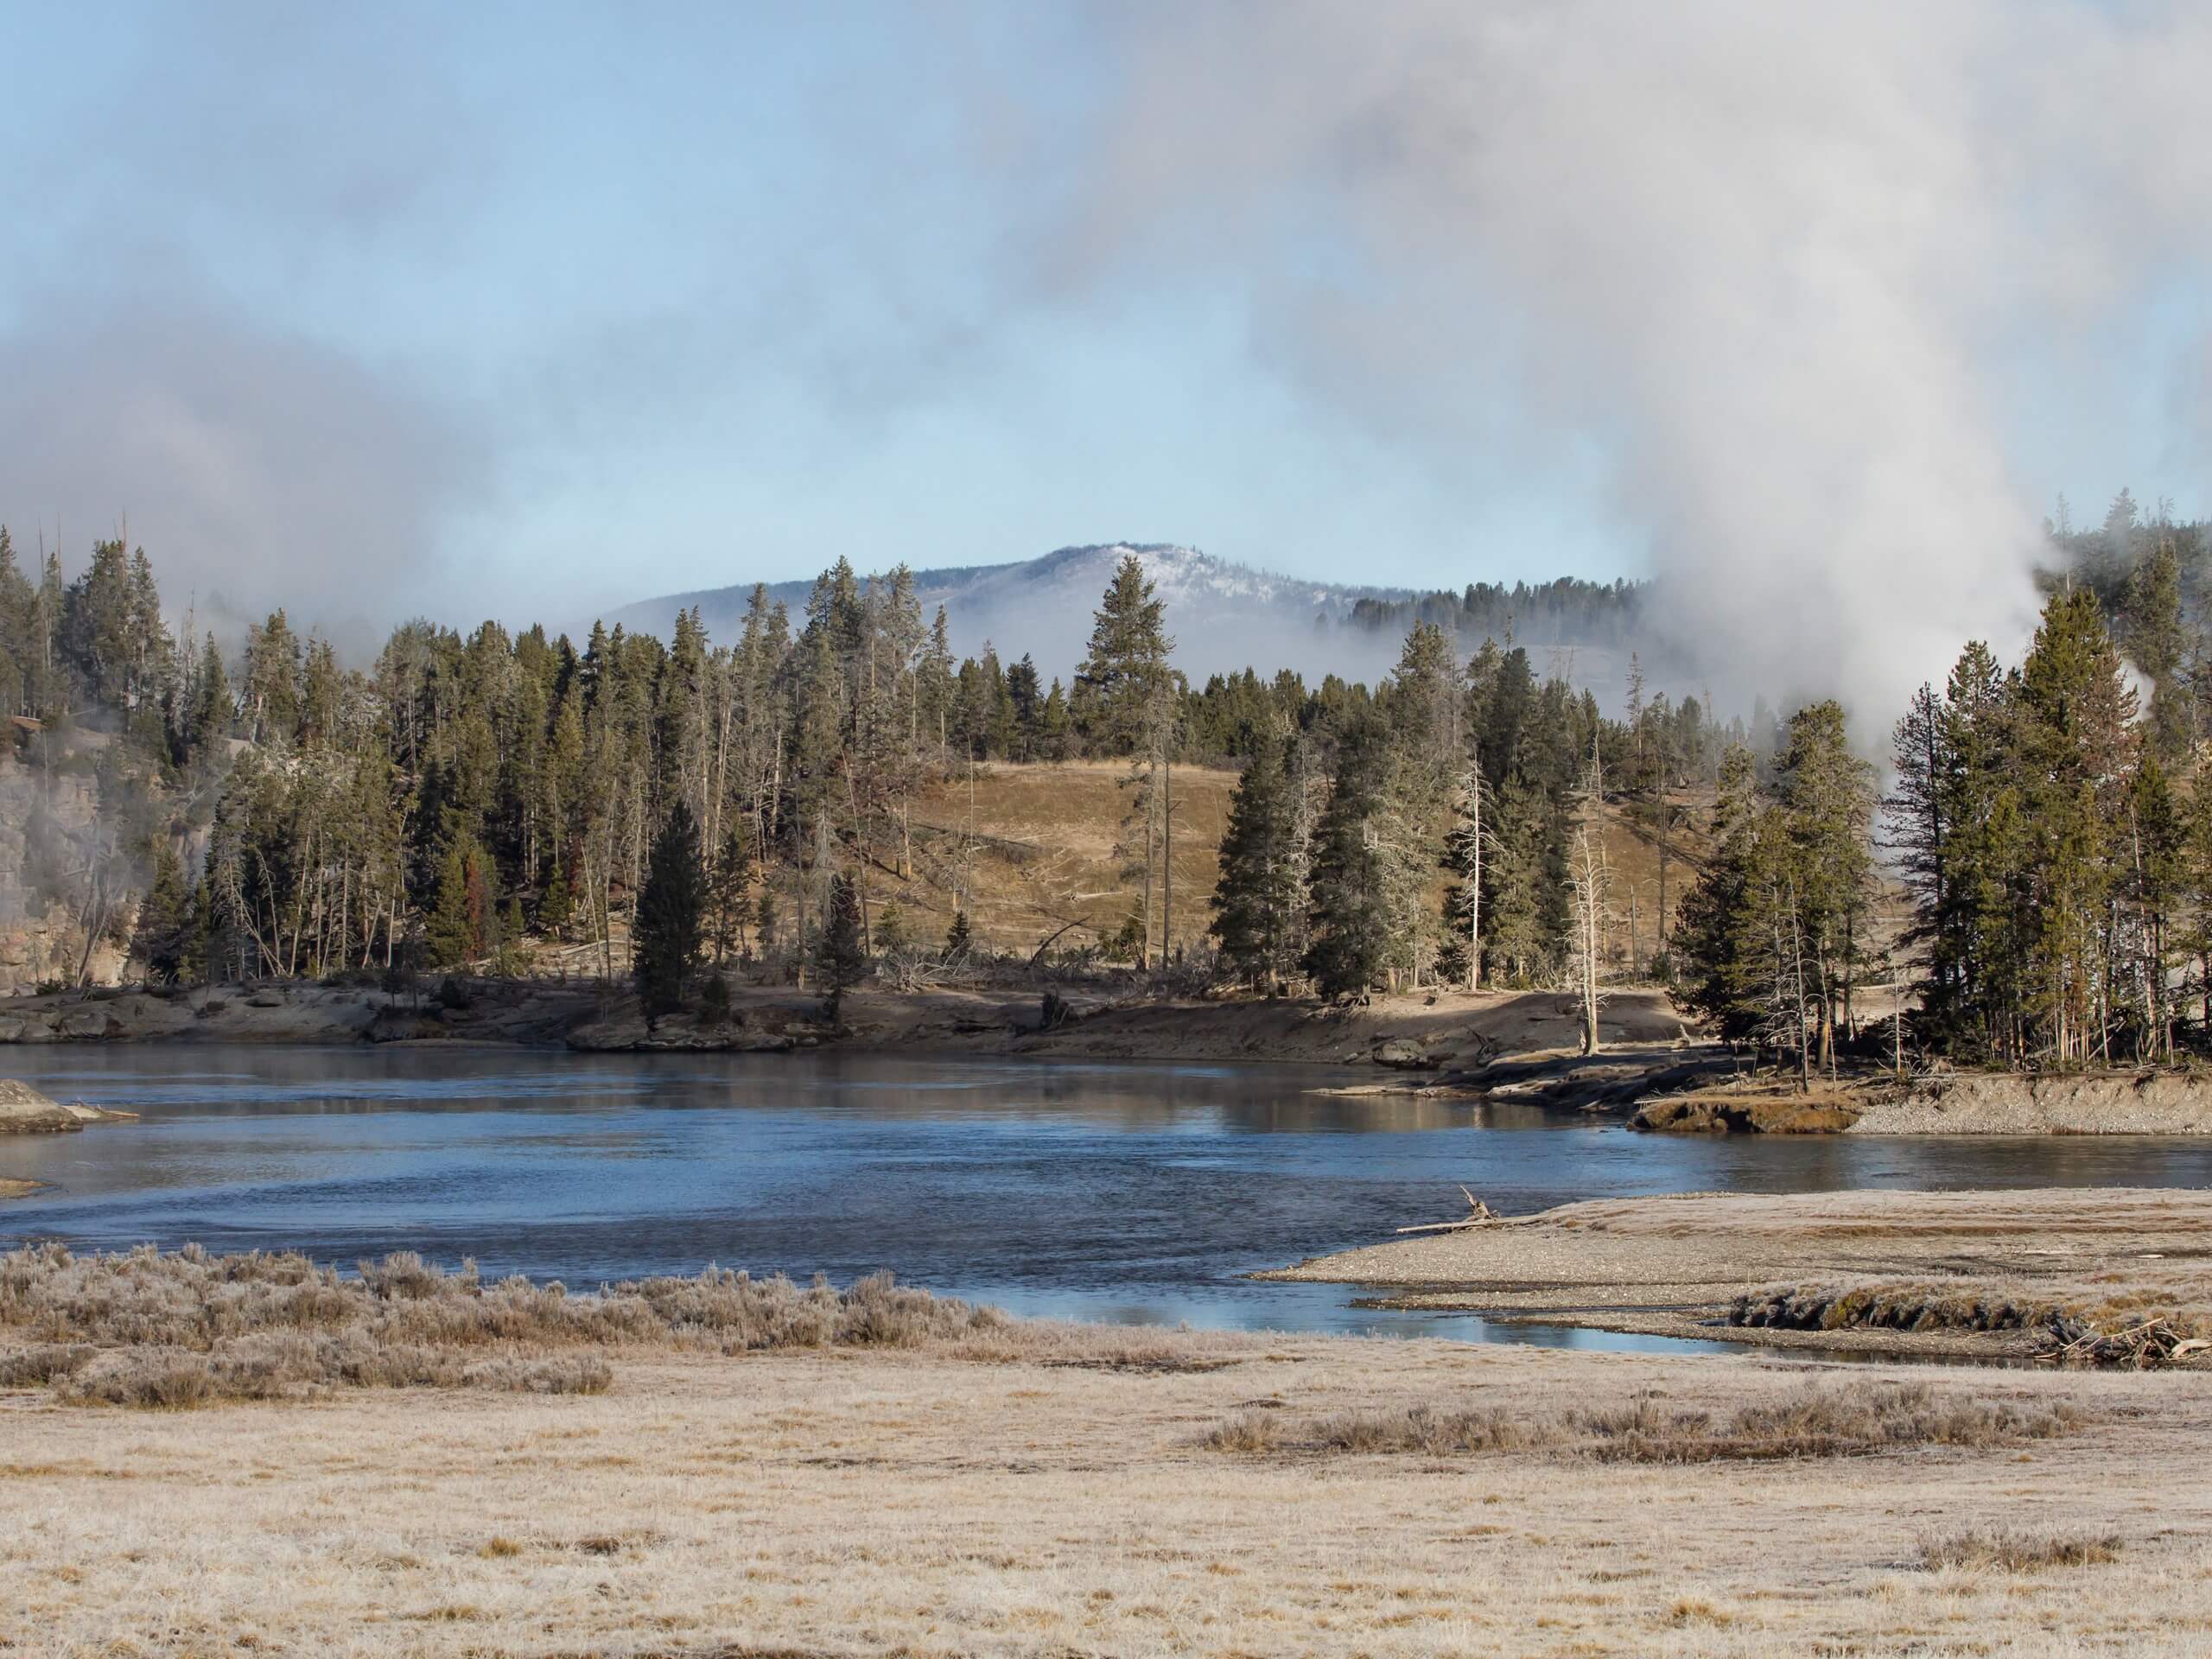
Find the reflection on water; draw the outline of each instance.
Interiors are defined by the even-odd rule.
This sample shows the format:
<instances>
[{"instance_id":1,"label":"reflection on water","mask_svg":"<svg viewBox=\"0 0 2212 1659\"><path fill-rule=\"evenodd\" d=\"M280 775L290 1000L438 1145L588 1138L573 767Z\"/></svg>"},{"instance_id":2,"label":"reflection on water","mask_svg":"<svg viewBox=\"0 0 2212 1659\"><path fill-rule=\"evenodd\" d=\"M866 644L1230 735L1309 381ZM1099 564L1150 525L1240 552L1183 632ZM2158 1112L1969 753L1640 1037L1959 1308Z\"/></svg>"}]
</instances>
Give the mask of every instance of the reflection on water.
<instances>
[{"instance_id":1,"label":"reflection on water","mask_svg":"<svg viewBox=\"0 0 2212 1659\"><path fill-rule=\"evenodd\" d=\"M2212 1179L2212 1146L2202 1141L1647 1137L1520 1108L1409 1097L1319 1096L1313 1070L772 1056L582 1057L533 1052L120 1047L15 1049L0 1067L51 1094L141 1112L142 1123L0 1141L0 1173L50 1181L54 1189L0 1209L0 1237L58 1236L92 1247L201 1241L213 1249L296 1248L340 1263L399 1249L577 1283L719 1264L843 1280L875 1269L1026 1313L1134 1321L1511 1338L1566 1346L1672 1345L1548 1327L1492 1328L1467 1317L1355 1308L1341 1287L1250 1284L1241 1274L1386 1236L1396 1224L1457 1212L1460 1184L1510 1213L1589 1197L1701 1190L1804 1191L1858 1186L2201 1185Z\"/></svg>"}]
</instances>

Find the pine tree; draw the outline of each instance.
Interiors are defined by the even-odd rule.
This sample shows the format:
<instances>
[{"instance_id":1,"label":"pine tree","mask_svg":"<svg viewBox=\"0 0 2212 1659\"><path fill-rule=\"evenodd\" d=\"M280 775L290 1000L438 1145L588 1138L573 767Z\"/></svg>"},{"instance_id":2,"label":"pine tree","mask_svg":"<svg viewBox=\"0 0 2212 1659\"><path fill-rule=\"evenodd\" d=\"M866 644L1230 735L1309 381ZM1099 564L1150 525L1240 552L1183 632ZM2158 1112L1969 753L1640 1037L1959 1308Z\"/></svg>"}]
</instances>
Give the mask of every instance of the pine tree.
<instances>
[{"instance_id":1,"label":"pine tree","mask_svg":"<svg viewBox=\"0 0 2212 1659\"><path fill-rule=\"evenodd\" d=\"M168 836L162 836L156 842L154 879L140 906L130 954L145 965L148 979L154 983L174 983L181 977L190 952L191 897L186 884L181 861Z\"/></svg>"},{"instance_id":2,"label":"pine tree","mask_svg":"<svg viewBox=\"0 0 2212 1659\"><path fill-rule=\"evenodd\" d=\"M1361 993L1382 982L1392 956L1384 852L1372 820L1387 789L1390 759L1383 736L1372 720L1360 722L1344 734L1335 785L1315 834L1311 891L1313 936L1304 962L1325 995L1339 996Z\"/></svg>"},{"instance_id":3,"label":"pine tree","mask_svg":"<svg viewBox=\"0 0 2212 1659\"><path fill-rule=\"evenodd\" d=\"M29 671L35 600L35 589L18 565L11 540L4 525L0 525L0 716L29 713Z\"/></svg>"},{"instance_id":4,"label":"pine tree","mask_svg":"<svg viewBox=\"0 0 2212 1659\"><path fill-rule=\"evenodd\" d=\"M681 1008L700 954L706 896L697 823L688 805L680 798L674 803L653 842L645 883L639 899L633 946L633 973L650 1029L662 1017Z\"/></svg>"},{"instance_id":5,"label":"pine tree","mask_svg":"<svg viewBox=\"0 0 2212 1659\"><path fill-rule=\"evenodd\" d=\"M1771 889L1770 826L1755 796L1753 756L1741 746L1732 746L1723 758L1719 789L1709 830L1716 849L1678 908L1674 938L1679 961L1676 985L1670 994L1676 1006L1707 1022L1723 1040L1732 1045L1752 1041L1764 1029L1771 1013L1771 979L1764 964L1769 941L1769 918L1762 913L1761 899Z\"/></svg>"},{"instance_id":6,"label":"pine tree","mask_svg":"<svg viewBox=\"0 0 2212 1659\"><path fill-rule=\"evenodd\" d=\"M741 944L750 880L750 869L741 828L734 823L725 836L715 862L709 889L715 959L718 964L727 961L734 944Z\"/></svg>"},{"instance_id":7,"label":"pine tree","mask_svg":"<svg viewBox=\"0 0 2212 1659\"><path fill-rule=\"evenodd\" d=\"M2183 754L2195 739L2195 725L2190 693L2182 671L2185 652L2179 558L2171 534L2161 534L2149 556L2135 567L2128 581L2123 613L2128 652L2136 665L2152 683L2148 734L2152 748L2169 763Z\"/></svg>"},{"instance_id":8,"label":"pine tree","mask_svg":"<svg viewBox=\"0 0 2212 1659\"><path fill-rule=\"evenodd\" d=\"M2202 1031L2212 1035L2212 758L2202 758L2192 779L2188 807L2182 822L2183 848L2178 881L2184 918L2174 941L2177 949L2195 963L2190 980L2199 1001L2199 1017Z\"/></svg>"},{"instance_id":9,"label":"pine tree","mask_svg":"<svg viewBox=\"0 0 2212 1659\"><path fill-rule=\"evenodd\" d=\"M1940 961L1934 948L1942 933L1948 847L1943 785L1951 759L1945 739L1942 708L1930 685L1923 683L1892 732L1893 789L1881 804L1887 824L1887 847L1897 855L1897 874L1912 899L1913 918L1898 938L1901 944L1928 965L1931 975L1948 979L1953 964ZM1929 1006L1924 987L1923 1007Z\"/></svg>"},{"instance_id":10,"label":"pine tree","mask_svg":"<svg viewBox=\"0 0 2212 1659\"><path fill-rule=\"evenodd\" d=\"M1140 877L1145 936L1141 966L1151 967L1155 946L1163 963L1172 947L1172 764L1179 692L1169 660L1176 642L1165 632L1165 610L1136 554L1125 552L1096 613L1088 653L1077 673L1072 709L1077 729L1093 753L1132 757L1132 769L1121 784L1133 793L1122 843L1128 869ZM1156 909L1161 918L1157 934L1153 925ZM1155 874L1159 879L1160 900L1155 904Z\"/></svg>"},{"instance_id":11,"label":"pine tree","mask_svg":"<svg viewBox=\"0 0 2212 1659\"><path fill-rule=\"evenodd\" d=\"M299 712L300 646L281 607L261 626L249 628L246 650L245 709L251 739L257 742L289 742L296 735Z\"/></svg>"},{"instance_id":12,"label":"pine tree","mask_svg":"<svg viewBox=\"0 0 2212 1659\"><path fill-rule=\"evenodd\" d=\"M1909 857L1904 874L1916 901L1916 935L1925 937L1925 970L1918 988L1922 1020L1930 1043L1942 1051L1997 1055L2018 1053L2024 1010L2025 851L2013 753L2018 743L2014 690L1985 644L1970 642L1947 680L1929 747L1933 796L1927 810L1940 831L1933 865Z\"/></svg>"},{"instance_id":13,"label":"pine tree","mask_svg":"<svg viewBox=\"0 0 2212 1659\"><path fill-rule=\"evenodd\" d=\"M459 968L486 955L490 948L492 907L486 853L472 836L464 831L449 836L445 852L438 865L434 906L424 926L430 967Z\"/></svg>"},{"instance_id":14,"label":"pine tree","mask_svg":"<svg viewBox=\"0 0 2212 1659\"><path fill-rule=\"evenodd\" d=\"M875 918L874 929L874 941L879 951L893 957L906 950L910 944L905 912L893 899L885 905Z\"/></svg>"},{"instance_id":15,"label":"pine tree","mask_svg":"<svg viewBox=\"0 0 2212 1659\"><path fill-rule=\"evenodd\" d=\"M229 734L236 711L220 652L211 632L206 639L198 681L192 726L192 740L194 746L201 748Z\"/></svg>"},{"instance_id":16,"label":"pine tree","mask_svg":"<svg viewBox=\"0 0 2212 1659\"><path fill-rule=\"evenodd\" d=\"M1447 943L1439 969L1465 976L1469 992L1480 989L1484 946L1483 903L1485 858L1497 841L1494 824L1484 822L1491 793L1478 761L1471 761L1460 777L1453 796L1452 821L1444 842L1441 866L1453 879L1444 898L1443 914Z\"/></svg>"},{"instance_id":17,"label":"pine tree","mask_svg":"<svg viewBox=\"0 0 2212 1659\"><path fill-rule=\"evenodd\" d=\"M542 930L557 939L565 938L575 904L574 894L569 879L569 858L566 854L554 858L551 875L545 887L538 906L538 922Z\"/></svg>"},{"instance_id":18,"label":"pine tree","mask_svg":"<svg viewBox=\"0 0 2212 1659\"><path fill-rule=\"evenodd\" d=\"M814 965L820 984L828 992L826 1007L832 1024L839 1019L843 992L866 978L871 968L863 941L858 891L851 878L841 872L831 878L825 915L817 940Z\"/></svg>"},{"instance_id":19,"label":"pine tree","mask_svg":"<svg viewBox=\"0 0 2212 1659\"><path fill-rule=\"evenodd\" d=\"M527 972L532 955L526 944L527 927L519 894L511 894L500 914L496 953L500 974L516 976Z\"/></svg>"},{"instance_id":20,"label":"pine tree","mask_svg":"<svg viewBox=\"0 0 2212 1659\"><path fill-rule=\"evenodd\" d=\"M2029 1007L2041 1036L2063 1064L2085 1061L2108 1039L2112 963L2106 939L2107 907L2113 887L2112 827L2120 817L2134 759L2136 699L2091 593L2054 594L2022 670L2018 695L2019 751L2030 864L2034 873L2028 984Z\"/></svg>"},{"instance_id":21,"label":"pine tree","mask_svg":"<svg viewBox=\"0 0 2212 1659\"><path fill-rule=\"evenodd\" d=\"M1440 627L1417 621L1405 638L1399 662L1378 697L1378 709L1389 734L1389 760L1370 821L1381 862L1391 944L1388 969L1419 988L1435 959L1437 917L1430 898L1430 882L1446 834L1455 789L1465 766L1464 710L1453 647Z\"/></svg>"},{"instance_id":22,"label":"pine tree","mask_svg":"<svg viewBox=\"0 0 2212 1659\"><path fill-rule=\"evenodd\" d=\"M1096 613L1088 652L1077 676L1073 702L1077 728L1092 753L1113 756L1141 754L1159 722L1158 696L1175 643L1165 632L1165 609L1136 553L1126 552Z\"/></svg>"},{"instance_id":23,"label":"pine tree","mask_svg":"<svg viewBox=\"0 0 2212 1659\"><path fill-rule=\"evenodd\" d=\"M1872 771L1850 749L1846 716L1840 704L1830 699L1808 705L1789 717L1784 750L1775 768L1775 787L1789 844L1791 888L1805 959L1816 985L1820 1064L1834 1072L1837 1027L1852 1020L1854 992L1871 931L1869 917L1874 878L1868 842L1873 798Z\"/></svg>"},{"instance_id":24,"label":"pine tree","mask_svg":"<svg viewBox=\"0 0 2212 1659\"><path fill-rule=\"evenodd\" d=\"M1295 854L1295 806L1283 745L1263 744L1247 765L1233 792L1220 855L1220 874L1210 904L1215 916L1210 931L1219 942L1224 957L1249 981L1276 989L1298 963L1305 897Z\"/></svg>"},{"instance_id":25,"label":"pine tree","mask_svg":"<svg viewBox=\"0 0 2212 1659\"><path fill-rule=\"evenodd\" d=\"M950 960L956 960L964 957L972 946L972 931L966 911L957 909L949 925L944 947L945 957Z\"/></svg>"},{"instance_id":26,"label":"pine tree","mask_svg":"<svg viewBox=\"0 0 2212 1659\"><path fill-rule=\"evenodd\" d=\"M1492 979L1522 987L1545 982L1567 943L1566 887L1567 867L1564 817L1536 787L1518 781L1505 783L1497 791L1495 844L1484 865L1484 951L1487 971Z\"/></svg>"},{"instance_id":27,"label":"pine tree","mask_svg":"<svg viewBox=\"0 0 2212 1659\"><path fill-rule=\"evenodd\" d=\"M2129 857L2125 887L2132 925L2132 979L2137 1003L2135 1055L2139 1059L2172 1060L2174 1014L2170 988L2187 874L2188 828L2156 751L2147 754L2133 779L2127 813Z\"/></svg>"}]
</instances>

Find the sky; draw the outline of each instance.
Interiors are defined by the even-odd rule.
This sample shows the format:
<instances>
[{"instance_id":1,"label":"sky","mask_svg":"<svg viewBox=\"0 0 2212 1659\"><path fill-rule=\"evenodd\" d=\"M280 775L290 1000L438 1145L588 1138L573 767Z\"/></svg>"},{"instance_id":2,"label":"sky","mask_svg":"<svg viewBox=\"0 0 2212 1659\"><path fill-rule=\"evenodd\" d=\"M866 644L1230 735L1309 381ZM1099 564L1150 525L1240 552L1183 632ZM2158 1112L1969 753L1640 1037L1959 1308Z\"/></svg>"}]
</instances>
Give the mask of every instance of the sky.
<instances>
[{"instance_id":1,"label":"sky","mask_svg":"<svg viewBox=\"0 0 2212 1659\"><path fill-rule=\"evenodd\" d=\"M2062 493L2092 519L2120 486L2202 514L2212 392L2205 308L2212 25L2186 5L1962 0L1946 7L1320 0L698 6L135 4L0 9L0 523L72 558L122 524L199 603L245 613L278 602L343 637L409 616L571 619L660 592L810 574L841 555L862 569L1012 561L1081 541L1174 541L1294 575L1420 587L1560 574L1646 576L1722 598L1703 617L1768 662L1889 697L1972 632L2018 636L2033 529ZM1908 576L1937 588L1904 632L1882 609Z\"/></svg>"}]
</instances>

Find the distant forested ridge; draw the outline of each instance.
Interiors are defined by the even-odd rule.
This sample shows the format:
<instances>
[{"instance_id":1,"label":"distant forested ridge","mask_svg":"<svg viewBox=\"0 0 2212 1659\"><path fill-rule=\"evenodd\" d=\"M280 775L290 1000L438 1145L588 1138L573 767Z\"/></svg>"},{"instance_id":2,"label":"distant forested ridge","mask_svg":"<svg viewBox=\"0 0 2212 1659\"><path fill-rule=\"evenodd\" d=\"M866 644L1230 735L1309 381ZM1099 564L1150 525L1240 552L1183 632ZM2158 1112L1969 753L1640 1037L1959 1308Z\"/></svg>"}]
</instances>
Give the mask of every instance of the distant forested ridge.
<instances>
[{"instance_id":1,"label":"distant forested ridge","mask_svg":"<svg viewBox=\"0 0 2212 1659\"><path fill-rule=\"evenodd\" d=\"M1910 978L1917 1006L1885 1033L1893 1048L2040 1065L2164 1057L2212 1037L2212 797L2201 766L2211 699L2203 527L2143 519L2125 499L2094 531L2054 523L2044 628L2016 670L1969 644L1945 687L1925 689L1897 730L1887 794L1834 702L1720 721L1699 697L1649 694L1633 653L1617 709L1534 659L1518 622L1533 594L1589 629L1631 620L1640 589L1618 583L1470 588L1407 620L1392 670L1372 683L1255 666L1193 684L1173 664L1177 616L1137 550L1124 550L1097 600L1077 670L1064 679L991 649L957 657L905 569L863 579L841 561L815 580L797 614L758 588L726 638L682 611L668 638L595 624L585 637L409 622L359 664L274 612L232 648L165 611L148 556L105 542L73 576L51 555L29 571L0 531L0 698L14 712L1 753L0 923L66 914L84 933L126 950L132 972L157 982L524 963L532 944L560 944L610 979L637 971L656 1007L683 1007L704 959L843 991L911 936L879 894L913 869L916 799L988 762L1109 761L1123 781L1115 842L1131 898L1127 926L1085 948L1152 971L1189 947L1171 918L1205 912L1213 982L1351 995L1376 987L1555 986L1582 999L1592 1044L1605 982L1656 974L1728 1037L1814 1066L1885 1039L1865 1019L1864 988ZM1179 768L1238 766L1212 893L1173 887ZM1655 854L1658 904L1638 921L1607 849L1626 832ZM945 948L970 949L968 918L955 913Z\"/></svg>"},{"instance_id":2,"label":"distant forested ridge","mask_svg":"<svg viewBox=\"0 0 2212 1659\"><path fill-rule=\"evenodd\" d=\"M1589 645L1625 646L1632 643L1649 584L1623 580L1603 583L1562 576L1542 584L1472 582L1459 592L1439 591L1404 599L1363 597L1354 602L1350 620L1370 632L1402 634L1415 622L1425 622L1472 643L1489 639L1535 645Z\"/></svg>"},{"instance_id":3,"label":"distant forested ridge","mask_svg":"<svg viewBox=\"0 0 2212 1659\"><path fill-rule=\"evenodd\" d=\"M1497 928L1493 975L1536 983L1564 950L1556 877L1570 830L1572 784L1587 759L1630 776L1637 736L1561 679L1541 677L1524 647L1493 641L1464 664L1449 638L1416 624L1399 671L1379 685L1252 669L1193 685L1169 664L1173 624L1134 554L1114 572L1078 671L1064 681L995 650L955 658L942 610L925 615L905 570L863 580L841 562L817 579L797 616L758 588L732 637L716 640L686 611L666 639L596 625L582 640L486 623L467 633L421 620L397 628L371 662L352 664L275 611L232 648L166 612L148 556L107 542L71 577L53 556L30 572L0 537L0 674L16 785L33 798L0 904L16 921L64 910L152 978L226 978L506 961L528 938L595 945L604 972L623 973L656 838L679 802L696 828L716 947L804 971L836 876L849 876L865 937L876 933L868 872L908 867L917 793L976 763L1107 758L1132 768L1128 822L1115 826L1137 899L1123 950L1155 963L1166 953L1175 766L1283 759L1289 744L1315 845L1316 925L1332 987L1375 975L1420 982L1462 969L1465 953L1424 896L1439 854L1463 728L1478 734L1498 854L1479 877ZM1638 715L1643 748L1686 777L1713 775L1727 738L1696 704L1657 699ZM1327 804L1331 780L1349 765L1417 837L1391 852ZM1352 944L1357 892L1387 883L1399 918L1376 950ZM74 794L91 811L48 810Z\"/></svg>"},{"instance_id":4,"label":"distant forested ridge","mask_svg":"<svg viewBox=\"0 0 2212 1659\"><path fill-rule=\"evenodd\" d=\"M1046 676L1070 676L1086 651L1090 607L1125 556L1135 556L1177 620L1173 662L1192 677L1288 665L1317 680L1329 673L1372 681L1388 671L1397 643L1415 620L1432 622L1470 652L1485 638L1523 644L1541 652L1587 646L1623 659L1634 638L1641 584L1589 582L1570 578L1540 583L1474 583L1461 591L1433 593L1287 576L1169 543L1106 543L1064 547L1026 562L913 570L910 580L925 611L946 610L949 644L957 653L980 657L989 640L1028 655ZM753 601L750 584L680 593L624 607L606 620L635 630L666 634L677 614L689 611L715 637L734 636ZM771 583L767 595L796 613L805 607L809 583Z\"/></svg>"}]
</instances>

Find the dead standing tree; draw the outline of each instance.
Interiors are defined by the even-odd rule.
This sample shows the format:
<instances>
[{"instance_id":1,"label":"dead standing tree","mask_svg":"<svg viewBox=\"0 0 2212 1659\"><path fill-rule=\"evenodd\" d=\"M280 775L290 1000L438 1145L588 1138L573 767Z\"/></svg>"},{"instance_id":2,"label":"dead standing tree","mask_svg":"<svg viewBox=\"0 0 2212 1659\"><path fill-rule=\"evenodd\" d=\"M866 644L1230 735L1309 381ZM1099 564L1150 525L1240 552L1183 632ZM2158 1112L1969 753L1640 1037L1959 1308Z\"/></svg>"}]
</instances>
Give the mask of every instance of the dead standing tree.
<instances>
[{"instance_id":1,"label":"dead standing tree","mask_svg":"<svg viewBox=\"0 0 2212 1659\"><path fill-rule=\"evenodd\" d=\"M1603 999L1602 970L1611 874L1599 820L1602 801L1602 775L1594 753L1569 857L1573 932L1569 971L1580 1008L1582 1054L1596 1055L1600 1045L1599 1018Z\"/></svg>"}]
</instances>

